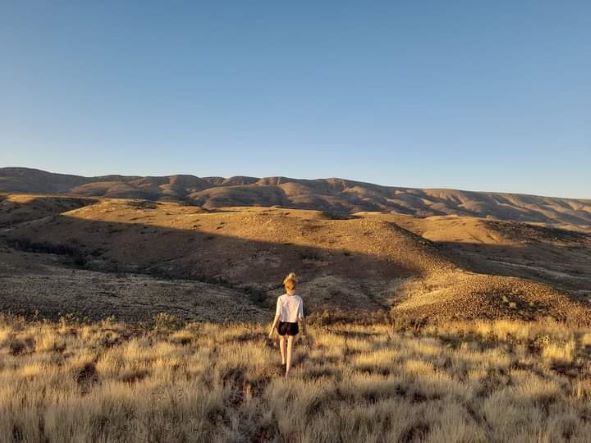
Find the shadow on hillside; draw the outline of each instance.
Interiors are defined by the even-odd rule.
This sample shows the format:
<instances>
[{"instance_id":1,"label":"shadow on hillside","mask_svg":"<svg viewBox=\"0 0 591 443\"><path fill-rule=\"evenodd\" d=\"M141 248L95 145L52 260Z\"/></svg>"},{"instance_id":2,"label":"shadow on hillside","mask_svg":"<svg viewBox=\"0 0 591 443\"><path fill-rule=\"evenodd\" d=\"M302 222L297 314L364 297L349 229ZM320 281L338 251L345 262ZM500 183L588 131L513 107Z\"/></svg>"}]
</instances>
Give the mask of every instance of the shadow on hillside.
<instances>
[{"instance_id":1,"label":"shadow on hillside","mask_svg":"<svg viewBox=\"0 0 591 443\"><path fill-rule=\"evenodd\" d=\"M140 272L170 278L227 280L237 284L242 282L253 281L264 283L281 282L287 269L295 269L310 275L330 274L351 278L377 277L386 278L397 278L420 274L421 270L404 263L400 260L393 261L367 254L331 247L297 245L289 241L278 243L240 238L216 233L171 228L138 223L123 223L89 220L63 216L58 216L49 222L8 233L7 238L18 249L75 256L84 259L84 266L117 272L128 271ZM222 221L219 231L224 230Z\"/></svg>"},{"instance_id":2,"label":"shadow on hillside","mask_svg":"<svg viewBox=\"0 0 591 443\"><path fill-rule=\"evenodd\" d=\"M386 300L394 289L393 283L398 279L419 275L422 271L399 260L395 261L343 249L296 245L290 242L276 243L243 239L222 234L224 227L221 223L219 233L203 232L196 227L192 230L156 226L138 222L124 223L90 220L58 215L39 223L28 224L0 234L4 241L14 250L39 254L51 254L60 258L61 264L77 269L115 273L114 277L124 273L142 274L161 279L189 280L206 283L233 290L236 297L246 297L247 302L259 308L272 311L275 299L281 292L283 279L286 273L294 271L300 275L302 292L306 295L308 313L326 308L378 310L387 308ZM97 290L97 301L105 295ZM35 256L29 253L27 260L33 260ZM236 304L243 302L237 298Z\"/></svg>"},{"instance_id":3,"label":"shadow on hillside","mask_svg":"<svg viewBox=\"0 0 591 443\"><path fill-rule=\"evenodd\" d=\"M570 291L589 289L591 282L591 248L583 245L560 245L548 243L529 243L518 246L482 244L469 244L457 242L437 242L443 252L447 251L450 257L455 257L455 262L468 270L479 273L520 277L544 283Z\"/></svg>"},{"instance_id":4,"label":"shadow on hillside","mask_svg":"<svg viewBox=\"0 0 591 443\"><path fill-rule=\"evenodd\" d=\"M28 222L45 217L58 215L64 212L76 209L96 203L96 199L84 197L74 197L63 195L31 196L27 194L0 195L0 229L11 229L22 223Z\"/></svg>"},{"instance_id":5,"label":"shadow on hillside","mask_svg":"<svg viewBox=\"0 0 591 443\"><path fill-rule=\"evenodd\" d=\"M120 275L125 273L142 274L160 279L196 281L231 290L236 304L244 303L271 312L275 298L282 290L281 282L287 272L294 271L299 274L306 299L308 313L324 309L361 310L385 310L401 279L423 275L425 269L414 265L408 257L413 257L413 243L404 251L398 251L387 259L370 253L360 253L327 244L307 246L291 243L286 233L284 243L246 239L224 234L225 224L221 220L214 233L201 231L198 223L188 230L147 224L131 218L131 222L115 222L91 220L62 215L52 215L36 223L27 223L0 234L11 248L22 251L61 257L61 264L76 268ZM572 252L558 246L544 245L543 263L540 263L540 245L532 245L522 248L488 245L468 245L450 242L433 242L438 254L458 266L480 273L523 277L563 287L575 284L526 268L503 266L490 260L500 258L508 261L528 258L542 266L572 263L565 257ZM96 303L101 302L104 297L117 297L117 285L110 285L106 295L96 290ZM164 307L175 306L174 296L168 294L161 304L155 294L149 301ZM156 208L156 202L131 202L143 211ZM28 254L26 260L35 260L34 255ZM7 300L17 306L20 300ZM425 243L418 236L417 243ZM216 299L210 303L221 303Z\"/></svg>"}]
</instances>

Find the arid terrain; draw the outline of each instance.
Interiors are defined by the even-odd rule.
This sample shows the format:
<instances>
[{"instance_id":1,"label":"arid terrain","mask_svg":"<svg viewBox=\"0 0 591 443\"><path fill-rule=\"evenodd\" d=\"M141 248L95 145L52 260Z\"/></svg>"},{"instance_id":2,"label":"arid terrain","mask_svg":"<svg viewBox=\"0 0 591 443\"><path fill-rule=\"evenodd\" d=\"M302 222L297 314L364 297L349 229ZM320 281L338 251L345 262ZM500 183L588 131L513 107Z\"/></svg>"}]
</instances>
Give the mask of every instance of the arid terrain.
<instances>
[{"instance_id":1,"label":"arid terrain","mask_svg":"<svg viewBox=\"0 0 591 443\"><path fill-rule=\"evenodd\" d=\"M279 200L261 203L252 188L218 179L206 179L219 185L197 191L215 197L182 199L183 194L130 197L97 191L99 182L58 176L54 185L40 176L39 188L31 189L30 176L22 189L15 178L1 180L0 221L0 442L122 441L586 441L591 430L591 302L591 228L588 201L531 198L522 216L473 216L459 200L452 211L428 202L412 211L356 204L344 206L322 194L318 204ZM292 379L283 381L275 344L265 339L284 275L295 270L311 327L297 345ZM220 185L241 196L237 201L219 197ZM513 197L509 212L528 199ZM258 181L247 185L272 192ZM112 182L129 183L127 179L112 177Z\"/></svg>"},{"instance_id":2,"label":"arid terrain","mask_svg":"<svg viewBox=\"0 0 591 443\"><path fill-rule=\"evenodd\" d=\"M98 320L112 315L123 320L148 320L159 312L169 312L187 320L224 320L259 321L268 317L280 289L283 276L291 269L299 274L308 314L327 310L389 311L397 321L423 322L478 319L556 319L584 325L590 321L591 255L591 234L582 230L568 230L555 227L457 216L418 217L391 213L362 212L340 217L317 210L250 207L206 208L174 202L50 195L4 194L0 203L0 306L4 312L28 315L36 311L53 319L66 312Z\"/></svg>"},{"instance_id":3,"label":"arid terrain","mask_svg":"<svg viewBox=\"0 0 591 443\"><path fill-rule=\"evenodd\" d=\"M276 345L265 339L267 329L257 324L231 324L193 323L183 326L166 316L160 316L152 326L143 328L111 321L93 323L26 321L16 318L0 318L0 442L243 442L531 442L588 441L591 430L591 332L554 323L510 321L456 323L424 328L418 333L401 332L386 324L314 324L296 346L295 364L291 378L284 380Z\"/></svg>"},{"instance_id":4,"label":"arid terrain","mask_svg":"<svg viewBox=\"0 0 591 443\"><path fill-rule=\"evenodd\" d=\"M278 206L286 208L319 210L337 215L350 214L362 211L391 212L422 217L452 215L488 218L502 220L552 224L559 227L584 228L591 226L591 200L558 198L529 195L444 189L422 189L382 186L338 178L307 180L284 177L198 177L190 175L177 175L157 177L124 176L116 175L93 177L59 174L27 168L0 168L0 192L11 193L54 193L93 197L144 199L155 201L171 201L194 205L209 209L228 207L259 206L263 207Z\"/></svg>"}]
</instances>

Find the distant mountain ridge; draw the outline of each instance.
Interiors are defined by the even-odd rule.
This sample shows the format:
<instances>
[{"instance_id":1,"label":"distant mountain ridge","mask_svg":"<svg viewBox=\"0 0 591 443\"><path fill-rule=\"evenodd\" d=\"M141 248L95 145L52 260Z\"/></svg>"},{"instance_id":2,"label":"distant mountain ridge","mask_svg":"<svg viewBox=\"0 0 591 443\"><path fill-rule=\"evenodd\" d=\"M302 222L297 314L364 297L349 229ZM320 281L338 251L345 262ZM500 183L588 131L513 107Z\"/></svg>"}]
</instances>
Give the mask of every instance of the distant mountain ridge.
<instances>
[{"instance_id":1,"label":"distant mountain ridge","mask_svg":"<svg viewBox=\"0 0 591 443\"><path fill-rule=\"evenodd\" d=\"M225 177L198 177L191 175L177 175L153 177L111 175L94 177L60 174L34 169L15 167L0 168L0 193L51 193L101 197L175 201L198 205L208 209L232 206L281 206L291 208L312 209L341 214L369 211L392 212L417 216L434 216L451 215L485 217L505 220L591 227L591 199L572 199L508 193L479 192L448 189L424 189L384 186L336 178L309 180L284 177L270 177L260 178L244 176Z\"/></svg>"}]
</instances>

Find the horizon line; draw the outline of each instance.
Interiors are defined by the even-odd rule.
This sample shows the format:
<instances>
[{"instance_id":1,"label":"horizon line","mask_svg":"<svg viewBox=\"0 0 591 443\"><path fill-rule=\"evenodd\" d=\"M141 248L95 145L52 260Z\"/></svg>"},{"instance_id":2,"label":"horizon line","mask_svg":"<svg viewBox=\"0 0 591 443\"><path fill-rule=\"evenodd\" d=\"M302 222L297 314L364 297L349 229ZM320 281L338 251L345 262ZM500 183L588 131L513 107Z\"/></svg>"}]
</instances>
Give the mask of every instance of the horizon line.
<instances>
[{"instance_id":1,"label":"horizon line","mask_svg":"<svg viewBox=\"0 0 591 443\"><path fill-rule=\"evenodd\" d=\"M494 191L466 189L442 186L432 187L421 187L379 184L371 181L345 178L335 176L329 177L303 178L299 178L282 175L256 176L239 174L227 176L221 175L196 175L193 173L179 173L144 175L112 173L97 175L88 175L65 172L57 172L50 170L26 166L0 166L0 171L6 169L21 169L42 172L51 174L62 175L85 178L90 179L116 176L130 178L134 177L141 178L160 178L176 176L189 176L202 179L213 178L221 178L226 180L239 177L251 178L259 180L273 178L283 178L293 180L318 181L323 180L340 180L388 188L412 190L451 191L468 192L486 194L520 195L547 198L573 200L591 202L591 197L570 197L547 195L536 194L525 192ZM239 185L229 185L232 186L241 186Z\"/></svg>"}]
</instances>

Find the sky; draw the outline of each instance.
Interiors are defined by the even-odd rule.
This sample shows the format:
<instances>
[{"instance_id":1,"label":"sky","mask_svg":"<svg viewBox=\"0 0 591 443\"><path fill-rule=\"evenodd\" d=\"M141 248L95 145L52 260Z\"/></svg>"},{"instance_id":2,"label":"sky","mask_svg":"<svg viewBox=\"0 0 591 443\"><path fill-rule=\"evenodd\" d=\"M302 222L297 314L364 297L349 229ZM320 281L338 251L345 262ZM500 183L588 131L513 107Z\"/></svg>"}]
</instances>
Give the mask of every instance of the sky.
<instances>
[{"instance_id":1,"label":"sky","mask_svg":"<svg viewBox=\"0 0 591 443\"><path fill-rule=\"evenodd\" d=\"M591 1L469 0L341 1L173 1L66 1L0 0L0 166L22 166L82 175L124 174L143 175L193 174L199 176L285 176L301 178L338 177L396 186L452 188L584 198L591 198Z\"/></svg>"}]
</instances>

